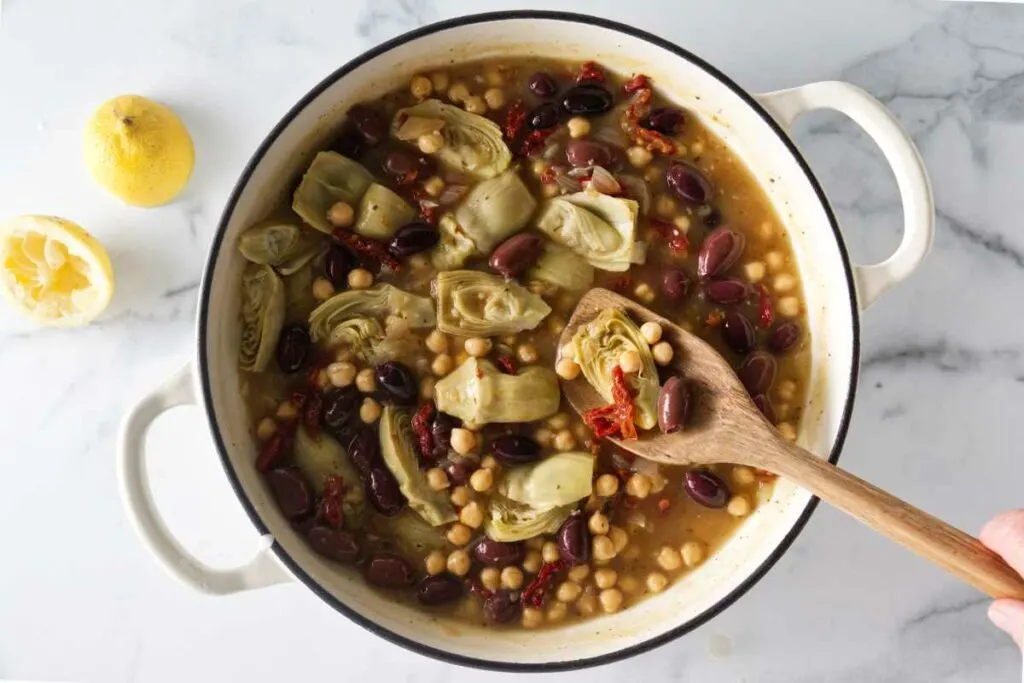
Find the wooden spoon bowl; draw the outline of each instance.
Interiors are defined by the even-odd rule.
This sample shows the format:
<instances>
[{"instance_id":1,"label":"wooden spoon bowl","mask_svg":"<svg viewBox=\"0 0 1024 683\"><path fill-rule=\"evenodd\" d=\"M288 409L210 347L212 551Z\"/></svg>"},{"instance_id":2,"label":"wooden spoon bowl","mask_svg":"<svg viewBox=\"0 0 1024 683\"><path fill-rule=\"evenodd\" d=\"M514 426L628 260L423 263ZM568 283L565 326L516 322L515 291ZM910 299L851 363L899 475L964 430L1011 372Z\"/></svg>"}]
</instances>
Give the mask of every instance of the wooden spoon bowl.
<instances>
[{"instance_id":1,"label":"wooden spoon bowl","mask_svg":"<svg viewBox=\"0 0 1024 683\"><path fill-rule=\"evenodd\" d=\"M786 439L762 416L728 362L703 340L631 300L601 288L590 290L580 301L560 338L559 349L569 343L578 327L593 320L603 309L618 308L629 314L638 325L654 320L662 326L662 339L669 342L675 351L671 366L689 385L692 397L690 418L682 429L667 435L656 429L641 433L636 440L612 439L618 446L640 457L670 465L740 464L766 470L787 478L884 535L919 554L994 598L1024 599L1024 580L998 556L976 539L814 455ZM563 393L575 410L581 414L606 402L582 376L572 381L562 380Z\"/></svg>"}]
</instances>

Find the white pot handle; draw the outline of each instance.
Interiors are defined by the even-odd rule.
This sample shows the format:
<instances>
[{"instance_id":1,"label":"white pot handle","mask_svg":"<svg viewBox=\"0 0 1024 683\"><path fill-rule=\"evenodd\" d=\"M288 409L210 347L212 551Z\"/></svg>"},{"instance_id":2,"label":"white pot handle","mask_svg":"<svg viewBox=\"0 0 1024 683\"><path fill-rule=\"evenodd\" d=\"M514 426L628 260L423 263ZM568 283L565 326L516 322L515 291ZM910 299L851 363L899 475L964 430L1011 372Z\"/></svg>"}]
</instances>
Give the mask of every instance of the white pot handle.
<instances>
[{"instance_id":1,"label":"white pot handle","mask_svg":"<svg viewBox=\"0 0 1024 683\"><path fill-rule=\"evenodd\" d=\"M758 95L759 102L788 130L799 116L809 111L822 108L834 109L846 115L861 126L877 143L893 170L902 199L904 229L901 243L889 258L877 264L855 266L855 281L861 309L866 309L886 291L907 278L921 263L931 247L934 230L934 204L930 185L924 164L911 138L888 109L864 90L848 83L829 81Z\"/></svg>"},{"instance_id":2,"label":"white pot handle","mask_svg":"<svg viewBox=\"0 0 1024 683\"><path fill-rule=\"evenodd\" d=\"M211 568L192 556L173 536L156 510L149 486L144 448L144 437L151 423L168 409L181 405L197 405L189 363L133 407L122 422L117 451L117 470L121 498L130 522L143 543L168 573L195 590L212 595L225 595L277 584L292 580L269 551L274 538L268 534L263 537L254 558L241 567L224 570Z\"/></svg>"}]
</instances>

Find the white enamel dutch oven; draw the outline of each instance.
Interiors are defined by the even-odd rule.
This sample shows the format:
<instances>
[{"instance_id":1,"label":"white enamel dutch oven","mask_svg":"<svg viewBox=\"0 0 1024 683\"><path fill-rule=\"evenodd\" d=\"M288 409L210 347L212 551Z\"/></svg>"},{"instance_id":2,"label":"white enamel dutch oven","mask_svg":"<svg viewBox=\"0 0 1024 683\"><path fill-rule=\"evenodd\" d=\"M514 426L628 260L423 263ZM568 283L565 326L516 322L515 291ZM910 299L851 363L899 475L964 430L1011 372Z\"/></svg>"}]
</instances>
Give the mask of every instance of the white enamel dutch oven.
<instances>
[{"instance_id":1,"label":"white enamel dutch oven","mask_svg":"<svg viewBox=\"0 0 1024 683\"><path fill-rule=\"evenodd\" d=\"M784 480L776 485L773 504L760 506L727 544L704 564L658 596L615 615L564 627L555 638L544 632L503 631L500 638L457 622L445 622L368 589L360 576L316 556L278 510L254 465L256 454L250 418L240 396L237 354L239 335L239 284L244 262L235 246L240 233L283 201L294 179L332 136L350 105L398 87L406 87L412 74L446 66L453 60L532 55L578 61L592 59L624 75L640 71L652 77L660 90L700 118L740 156L757 177L789 231L803 279L812 343L812 378L799 443L834 462L838 458L852 408L859 363L859 312L912 273L929 250L933 232L933 202L923 163L906 133L882 104L851 84L827 82L753 96L701 59L662 39L626 26L586 16L547 12L505 12L465 17L416 30L369 51L330 75L288 112L255 153L238 182L225 209L207 263L200 296L197 360L142 400L125 419L117 458L126 512L143 542L168 572L197 591L222 595L299 581L344 615L399 645L451 662L508 670L552 670L604 663L645 651L693 629L727 607L756 582L787 549L811 513L817 500ZM213 570L195 559L172 537L155 509L146 479L143 438L148 425L166 409L186 403L204 409L228 479L264 542L250 563L232 570ZM905 221L903 238L896 252L881 264L851 265L834 215L821 188L786 131L801 114L820 107L839 110L857 122L876 141L893 168L902 197Z\"/></svg>"}]
</instances>

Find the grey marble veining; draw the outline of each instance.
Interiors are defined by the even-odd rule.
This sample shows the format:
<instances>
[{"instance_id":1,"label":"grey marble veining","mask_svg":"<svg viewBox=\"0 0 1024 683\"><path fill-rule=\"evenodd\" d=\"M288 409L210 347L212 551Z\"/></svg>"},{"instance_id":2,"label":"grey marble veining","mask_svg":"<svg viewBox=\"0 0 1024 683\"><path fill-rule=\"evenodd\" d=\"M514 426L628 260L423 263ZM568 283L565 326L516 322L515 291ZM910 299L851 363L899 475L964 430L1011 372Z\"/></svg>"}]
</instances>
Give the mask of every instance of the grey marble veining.
<instances>
[{"instance_id":1,"label":"grey marble veining","mask_svg":"<svg viewBox=\"0 0 1024 683\"><path fill-rule=\"evenodd\" d=\"M281 588L224 600L194 596L163 575L140 548L120 510L111 462L118 420L131 403L191 355L198 280L221 207L248 155L287 108L325 74L360 51L411 28L467 12L529 6L524 2L441 0L355 0L346 3L203 1L5 2L0 44L0 217L27 212L66 214L95 232L111 250L120 288L106 317L83 331L38 330L0 307L0 463L0 522L5 541L0 571L0 677L89 681L264 680L367 677L422 682L512 679L510 675L467 672L400 651L343 620L300 588ZM877 0L682 3L590 1L548 3L550 7L592 13L638 25L687 46L756 92L829 78L855 82L886 102L913 135L931 172L938 209L936 248L919 273L864 314L862 383L841 464L966 529L975 530L997 510L1024 504L1020 443L1024 441L1024 319L1015 312L1024 284L1024 231L1020 219L1024 168L1024 6ZM1019 680L1020 653L985 621L985 599L830 509L821 509L783 560L740 602L697 632L641 658L559 678L568 681L717 681L761 683L959 682L990 683ZM125 210L93 187L80 163L79 131L93 107L107 97L132 90L163 99L182 112L199 149L196 174L183 200L153 211ZM229 565L251 552L252 533L215 465L201 416L183 409L155 426L150 457L159 501L173 528L204 558ZM901 214L895 183L881 155L855 126L837 115L815 113L799 123L796 137L837 208L852 255L862 262L885 257L899 241Z\"/></svg>"}]
</instances>

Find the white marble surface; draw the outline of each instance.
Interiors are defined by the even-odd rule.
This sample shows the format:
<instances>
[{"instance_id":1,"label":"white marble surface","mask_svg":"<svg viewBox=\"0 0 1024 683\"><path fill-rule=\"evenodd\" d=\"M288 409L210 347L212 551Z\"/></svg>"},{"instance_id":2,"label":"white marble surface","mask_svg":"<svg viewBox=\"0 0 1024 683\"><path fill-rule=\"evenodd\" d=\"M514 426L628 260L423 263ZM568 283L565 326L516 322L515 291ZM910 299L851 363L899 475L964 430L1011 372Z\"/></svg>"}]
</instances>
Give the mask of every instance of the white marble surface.
<instances>
[{"instance_id":1,"label":"white marble surface","mask_svg":"<svg viewBox=\"0 0 1024 683\"><path fill-rule=\"evenodd\" d=\"M197 282L220 207L248 155L287 108L326 73L367 47L412 27L462 13L529 5L523 2L401 0L254 2L242 0L4 0L0 39L0 217L31 211L67 215L92 229L110 248L120 287L109 312L100 323L78 331L37 330L0 308L0 530L0 678L97 681L264 680L509 680L511 675L468 672L406 653L360 630L296 585L221 600L194 595L162 574L136 541L121 511L112 468L118 419L134 399L184 362L191 353ZM862 387L842 464L970 531L1000 509L1022 504L1024 325L1016 298L1024 286L1024 232L1020 223L1024 160L1024 7L891 1L662 2L589 0L551 4L630 22L670 38L712 61L753 91L833 78L856 82L887 102L913 134L931 171L940 215L935 249L923 270L864 316ZM984 598L829 509L820 509L791 551L759 585L725 614L684 639L625 663L561 677L566 681L687 680L781 683L896 681L989 683L1018 680L1021 654L986 622ZM198 170L183 200L146 212L124 208L92 186L80 162L79 133L91 109L106 97L132 90L166 101L182 113L198 144ZM229 563L248 555L254 536L227 487L198 413L180 410L157 424L150 439L157 493L172 526L196 552L212 562ZM800 125L800 141L838 208L854 255L862 259L885 256L898 240L899 209L894 181L874 148L848 122L816 115Z\"/></svg>"}]
</instances>

